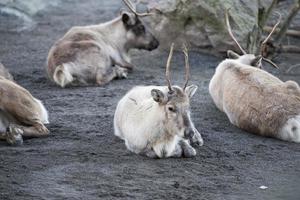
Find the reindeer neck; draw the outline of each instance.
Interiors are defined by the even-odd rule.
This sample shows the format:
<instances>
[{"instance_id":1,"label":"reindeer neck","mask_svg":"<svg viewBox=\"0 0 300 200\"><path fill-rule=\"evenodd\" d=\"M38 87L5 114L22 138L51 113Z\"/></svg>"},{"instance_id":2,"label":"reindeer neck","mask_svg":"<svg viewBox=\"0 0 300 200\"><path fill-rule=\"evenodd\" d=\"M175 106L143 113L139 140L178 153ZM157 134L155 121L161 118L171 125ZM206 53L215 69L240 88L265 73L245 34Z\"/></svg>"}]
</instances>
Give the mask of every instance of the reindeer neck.
<instances>
[{"instance_id":1,"label":"reindeer neck","mask_svg":"<svg viewBox=\"0 0 300 200\"><path fill-rule=\"evenodd\" d=\"M92 28L100 34L104 36L105 40L106 43L109 44L115 48L116 48L121 52L125 52L127 53L129 49L126 49L127 43L126 38L126 34L127 32L122 21L122 20L121 16L118 17L110 21L97 25L93 26Z\"/></svg>"}]
</instances>

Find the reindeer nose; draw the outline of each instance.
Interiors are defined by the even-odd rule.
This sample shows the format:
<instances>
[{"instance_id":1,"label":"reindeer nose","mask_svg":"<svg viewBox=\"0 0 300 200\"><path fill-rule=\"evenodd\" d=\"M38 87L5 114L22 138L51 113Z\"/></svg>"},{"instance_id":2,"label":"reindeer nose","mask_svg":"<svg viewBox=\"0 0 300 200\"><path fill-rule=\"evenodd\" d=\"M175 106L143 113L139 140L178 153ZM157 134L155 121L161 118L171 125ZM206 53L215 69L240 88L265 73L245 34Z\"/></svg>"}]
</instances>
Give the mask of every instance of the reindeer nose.
<instances>
[{"instance_id":1,"label":"reindeer nose","mask_svg":"<svg viewBox=\"0 0 300 200\"><path fill-rule=\"evenodd\" d=\"M152 38L154 39L150 42L149 46L148 50L149 48L149 51L156 49L159 45L159 41L155 38Z\"/></svg>"}]
</instances>

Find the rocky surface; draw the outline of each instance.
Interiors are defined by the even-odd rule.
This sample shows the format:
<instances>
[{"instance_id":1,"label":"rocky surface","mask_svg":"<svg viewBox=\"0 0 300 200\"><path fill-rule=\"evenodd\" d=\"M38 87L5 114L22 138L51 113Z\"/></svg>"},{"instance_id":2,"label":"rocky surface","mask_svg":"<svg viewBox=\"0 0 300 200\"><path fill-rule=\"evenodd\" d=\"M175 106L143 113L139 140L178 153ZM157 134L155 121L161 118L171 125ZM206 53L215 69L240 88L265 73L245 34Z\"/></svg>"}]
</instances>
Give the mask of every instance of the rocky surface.
<instances>
[{"instance_id":1,"label":"rocky surface","mask_svg":"<svg viewBox=\"0 0 300 200\"><path fill-rule=\"evenodd\" d=\"M147 6L149 10L155 13L149 20L154 30L164 43L162 43L163 47L167 48L168 44L173 41L181 42L184 41L190 44L193 48L203 50L214 53L222 53L229 49L238 49L228 34L227 27L225 23L225 11L228 10L230 22L235 36L241 45L249 52L256 52L257 48L254 31L257 30L258 18L258 10L266 9L270 7L271 0L255 0L251 1L243 0L221 0L223 1L215 0L204 1L202 0L151 0L147 1L141 1ZM284 19L294 2L293 0L287 0L280 3L267 20L267 23L273 26L277 20L278 16L274 14L276 10L279 11ZM296 17L299 18L300 14Z\"/></svg>"},{"instance_id":2,"label":"rocky surface","mask_svg":"<svg viewBox=\"0 0 300 200\"><path fill-rule=\"evenodd\" d=\"M133 85L165 84L164 76L165 64L168 53L164 51L142 52L132 51L133 63L137 66L127 80L116 80L104 87L59 88L48 80L45 73L45 63L48 51L53 43L74 25L89 25L107 21L116 16L122 5L119 0L104 1L94 0L83 1L79 0L64 0L56 7L50 7L32 16L37 26L20 32L0 31L0 59L13 75L18 83L29 90L35 96L44 102L50 113L50 137L26 140L23 146L17 147L6 146L5 142L0 142L0 199L10 200L55 199L89 200L100 199L206 199L218 200L245 199L296 200L300 195L299 187L300 181L300 148L299 144L285 142L269 138L265 138L246 133L231 125L226 116L215 107L208 93L208 84L215 68L221 59L210 55L190 52L192 78L190 82L199 85L199 90L192 100L192 109L194 122L204 139L204 146L197 148L197 157L189 159L150 159L130 153L126 148L123 142L114 136L112 122L116 103ZM284 80L292 79L300 83L300 69L296 68L288 74L284 71L291 66L300 62L299 55L289 55L278 56L277 61L282 70L274 71L267 67L267 69ZM172 76L175 83L182 84L184 79L184 58L181 52L175 52L172 64ZM263 186L269 187L264 190L258 187Z\"/></svg>"}]
</instances>

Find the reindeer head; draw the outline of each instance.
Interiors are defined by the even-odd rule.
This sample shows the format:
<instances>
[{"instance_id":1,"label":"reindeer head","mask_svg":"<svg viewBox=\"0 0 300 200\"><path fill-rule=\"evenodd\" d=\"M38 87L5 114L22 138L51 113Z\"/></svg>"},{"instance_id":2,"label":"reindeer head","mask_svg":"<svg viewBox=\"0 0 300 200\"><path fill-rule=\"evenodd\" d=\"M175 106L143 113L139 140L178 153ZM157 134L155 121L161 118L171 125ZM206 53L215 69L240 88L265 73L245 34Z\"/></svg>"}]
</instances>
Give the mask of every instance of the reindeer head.
<instances>
[{"instance_id":1,"label":"reindeer head","mask_svg":"<svg viewBox=\"0 0 300 200\"><path fill-rule=\"evenodd\" d=\"M189 78L189 66L187 49L185 46L183 51L185 56L186 75L186 79L184 87L174 86L171 85L169 73L169 69L174 47L174 44L172 44L166 68L166 78L168 85L164 90L154 89L150 92L153 98L161 107L165 113L166 119L165 123L168 130L171 134L178 133L180 137L188 138L192 138L197 130L196 130L190 116L190 99L195 93L198 87L194 85L187 86Z\"/></svg>"},{"instance_id":2,"label":"reindeer head","mask_svg":"<svg viewBox=\"0 0 300 200\"><path fill-rule=\"evenodd\" d=\"M151 13L138 13L136 10L135 6L128 0L123 0L123 1L131 11L132 13L124 11L121 12L122 20L124 24L124 26L127 31L126 39L127 39L129 45L134 48L141 49L145 49L150 51L155 49L159 46L159 42L158 41L153 35L150 31L143 23L140 19L140 17L143 17L151 15Z\"/></svg>"},{"instance_id":3,"label":"reindeer head","mask_svg":"<svg viewBox=\"0 0 300 200\"><path fill-rule=\"evenodd\" d=\"M275 25L270 33L266 38L261 44L259 52L259 55L249 54L244 50L233 35L229 20L228 14L228 10L226 10L225 14L225 18L228 31L229 34L241 51L243 55L240 55L233 51L229 50L227 51L227 55L230 59L234 59L238 61L239 63L252 66L255 67L262 68L262 61L268 62L270 64L274 67L278 69L278 67L275 63L270 60L266 58L266 47L267 43L274 31L275 31L281 20L281 16L278 12L279 16L278 22Z\"/></svg>"}]
</instances>

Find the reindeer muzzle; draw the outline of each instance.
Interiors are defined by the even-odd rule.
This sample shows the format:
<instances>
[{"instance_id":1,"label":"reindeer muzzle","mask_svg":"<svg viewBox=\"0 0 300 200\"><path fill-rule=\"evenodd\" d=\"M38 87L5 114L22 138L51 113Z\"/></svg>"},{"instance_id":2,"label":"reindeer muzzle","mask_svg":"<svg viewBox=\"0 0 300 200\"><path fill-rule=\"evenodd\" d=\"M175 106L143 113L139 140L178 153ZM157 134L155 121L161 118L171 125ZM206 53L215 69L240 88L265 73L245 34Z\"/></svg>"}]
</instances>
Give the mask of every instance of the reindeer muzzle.
<instances>
[{"instance_id":1,"label":"reindeer muzzle","mask_svg":"<svg viewBox=\"0 0 300 200\"><path fill-rule=\"evenodd\" d=\"M159 41L155 38L153 38L153 39L149 44L147 48L147 50L151 51L157 48L158 48L159 44Z\"/></svg>"}]
</instances>

